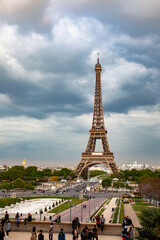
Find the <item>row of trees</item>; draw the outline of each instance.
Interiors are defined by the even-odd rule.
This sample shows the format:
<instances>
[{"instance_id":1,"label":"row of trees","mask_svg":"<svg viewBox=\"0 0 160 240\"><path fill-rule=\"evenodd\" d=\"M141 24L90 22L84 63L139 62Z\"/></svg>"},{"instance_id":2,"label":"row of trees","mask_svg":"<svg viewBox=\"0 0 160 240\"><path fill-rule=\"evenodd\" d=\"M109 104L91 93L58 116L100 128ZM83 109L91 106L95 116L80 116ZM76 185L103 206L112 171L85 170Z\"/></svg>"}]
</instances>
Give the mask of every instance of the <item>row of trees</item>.
<instances>
[{"instance_id":1,"label":"row of trees","mask_svg":"<svg viewBox=\"0 0 160 240\"><path fill-rule=\"evenodd\" d=\"M107 177L102 180L102 184L103 188L106 188L111 186L112 182L112 178L111 177ZM131 189L130 185L129 187L127 183L119 182L114 182L113 185L113 187L118 188L124 188Z\"/></svg>"},{"instance_id":2,"label":"row of trees","mask_svg":"<svg viewBox=\"0 0 160 240\"><path fill-rule=\"evenodd\" d=\"M138 183L140 182L141 178L145 176L146 178L149 177L156 177L160 178L160 171L156 170L157 171L153 171L149 169L145 169L141 170L131 169L133 170L123 170L125 171L121 170L119 173L113 174L112 173L111 178L115 178L115 177L124 182L129 181L135 182Z\"/></svg>"},{"instance_id":3,"label":"row of trees","mask_svg":"<svg viewBox=\"0 0 160 240\"><path fill-rule=\"evenodd\" d=\"M9 182L3 182L0 184L0 188L1 190L4 189L8 190L13 189L18 189L29 190L33 190L34 188L34 186L29 182L24 181L20 178L17 178L16 180Z\"/></svg>"},{"instance_id":4,"label":"row of trees","mask_svg":"<svg viewBox=\"0 0 160 240\"><path fill-rule=\"evenodd\" d=\"M74 171L70 170L71 169L64 168L59 171L54 171L53 173L51 169L43 169L42 171L38 171L36 166L30 166L25 169L23 166L14 166L7 171L0 172L0 180L10 180L8 181L14 180L18 178L20 178L24 180L35 180L38 178L42 180L44 180L45 177L58 176L63 176L65 179L69 174L73 179L74 175Z\"/></svg>"}]
</instances>

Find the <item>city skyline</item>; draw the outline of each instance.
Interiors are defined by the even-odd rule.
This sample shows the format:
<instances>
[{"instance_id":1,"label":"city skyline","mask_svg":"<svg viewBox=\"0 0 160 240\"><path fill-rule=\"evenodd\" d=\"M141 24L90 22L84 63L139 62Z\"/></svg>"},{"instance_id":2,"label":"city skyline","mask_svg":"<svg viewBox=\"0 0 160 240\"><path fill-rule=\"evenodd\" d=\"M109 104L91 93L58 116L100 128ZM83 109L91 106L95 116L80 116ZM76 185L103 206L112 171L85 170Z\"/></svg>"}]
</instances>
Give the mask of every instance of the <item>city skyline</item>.
<instances>
[{"instance_id":1,"label":"city skyline","mask_svg":"<svg viewBox=\"0 0 160 240\"><path fill-rule=\"evenodd\" d=\"M85 149L92 123L92 117L94 98L95 76L94 68L98 51L102 70L102 92L105 126L110 147L115 156L115 160L118 166L135 161L159 166L160 147L160 95L159 91L160 67L159 61L160 35L159 23L160 19L160 4L158 0L141 1L136 0L127 2L123 0L93 1L95 2L79 0L75 3L65 0L56 1L50 0L32 0L2 1L0 8L0 145L0 164L15 165L21 163L25 157L28 165L53 165L76 166L81 158L81 154Z\"/></svg>"}]
</instances>

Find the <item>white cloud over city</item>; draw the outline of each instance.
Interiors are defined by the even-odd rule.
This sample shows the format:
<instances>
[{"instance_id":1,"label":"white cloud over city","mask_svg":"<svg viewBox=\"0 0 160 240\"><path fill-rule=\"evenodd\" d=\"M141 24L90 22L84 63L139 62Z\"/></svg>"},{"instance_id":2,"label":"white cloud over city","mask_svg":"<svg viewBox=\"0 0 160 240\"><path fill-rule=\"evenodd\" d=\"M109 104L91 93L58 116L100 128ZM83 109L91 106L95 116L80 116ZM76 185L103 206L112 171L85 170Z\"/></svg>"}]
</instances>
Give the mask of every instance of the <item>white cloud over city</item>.
<instances>
[{"instance_id":1,"label":"white cloud over city","mask_svg":"<svg viewBox=\"0 0 160 240\"><path fill-rule=\"evenodd\" d=\"M18 0L2 0L0 7L0 164L14 165L20 164L24 157L29 165L52 165L76 166L80 160L81 154L85 149L87 143L92 122L92 116L94 97L94 83L95 77L94 68L97 52L100 52L100 61L103 70L102 74L103 102L105 121L110 147L114 153L117 164L128 163L136 160L143 163L158 164L160 153L160 96L159 92L160 86L160 30L159 26L160 16L160 4L159 0L137 1L112 0L90 1L78 0L77 2L50 0L37 0L33 1L27 0L22 1Z\"/></svg>"}]
</instances>

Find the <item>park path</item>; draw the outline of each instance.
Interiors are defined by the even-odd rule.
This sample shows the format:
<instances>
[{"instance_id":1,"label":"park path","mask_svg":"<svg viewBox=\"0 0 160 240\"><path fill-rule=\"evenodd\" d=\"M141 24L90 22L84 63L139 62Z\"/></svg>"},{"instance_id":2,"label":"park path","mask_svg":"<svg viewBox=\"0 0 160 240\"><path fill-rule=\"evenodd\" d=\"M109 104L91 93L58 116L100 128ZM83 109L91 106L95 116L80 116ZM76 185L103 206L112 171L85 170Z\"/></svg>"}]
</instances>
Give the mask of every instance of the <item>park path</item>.
<instances>
[{"instance_id":1,"label":"park path","mask_svg":"<svg viewBox=\"0 0 160 240\"><path fill-rule=\"evenodd\" d=\"M127 217L131 218L132 222L134 226L134 227L139 228L141 228L142 227L136 214L132 207L131 203L127 204L124 204L124 216L129 216Z\"/></svg>"},{"instance_id":2,"label":"park path","mask_svg":"<svg viewBox=\"0 0 160 240\"><path fill-rule=\"evenodd\" d=\"M104 206L105 210L103 213L103 214L105 218L105 222L106 224L110 222L109 221L113 218L111 218L113 211L112 213L112 208L116 208L117 204L116 206L116 199L118 198L112 198L109 204L108 204Z\"/></svg>"},{"instance_id":3,"label":"park path","mask_svg":"<svg viewBox=\"0 0 160 240\"><path fill-rule=\"evenodd\" d=\"M21 240L21 239L25 240L29 240L31 236L31 233L29 232L13 232L11 231L8 239L11 240ZM121 240L121 237L119 236L113 236L99 235L98 238L100 240ZM72 240L73 238L74 237L70 234L66 234L66 240ZM58 239L58 235L59 234L55 233L53 235L53 240L57 240ZM44 233L44 239L47 240L48 240L48 233ZM80 237L79 238L80 240Z\"/></svg>"},{"instance_id":4,"label":"park path","mask_svg":"<svg viewBox=\"0 0 160 240\"><path fill-rule=\"evenodd\" d=\"M61 221L64 222L68 222L72 221L74 217L78 217L80 221L81 222L85 222L90 220L90 216L96 211L105 200L106 199L98 198L93 198L86 201L81 204L83 205L79 204L74 206L69 209L65 210L62 212L57 214L52 217L52 220L55 220L59 214L61 217ZM85 204L85 209L84 207Z\"/></svg>"}]
</instances>

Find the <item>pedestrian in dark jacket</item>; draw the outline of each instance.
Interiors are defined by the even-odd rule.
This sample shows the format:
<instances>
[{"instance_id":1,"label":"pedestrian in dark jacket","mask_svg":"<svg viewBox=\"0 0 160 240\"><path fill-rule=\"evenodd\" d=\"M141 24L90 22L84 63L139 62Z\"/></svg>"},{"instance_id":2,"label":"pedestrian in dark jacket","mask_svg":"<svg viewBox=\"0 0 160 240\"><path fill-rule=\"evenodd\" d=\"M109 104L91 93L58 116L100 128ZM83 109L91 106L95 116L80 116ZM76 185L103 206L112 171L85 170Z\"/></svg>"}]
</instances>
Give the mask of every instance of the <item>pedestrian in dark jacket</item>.
<instances>
[{"instance_id":1,"label":"pedestrian in dark jacket","mask_svg":"<svg viewBox=\"0 0 160 240\"><path fill-rule=\"evenodd\" d=\"M96 225L94 225L93 232L93 240L95 239L98 240L98 233Z\"/></svg>"},{"instance_id":2,"label":"pedestrian in dark jacket","mask_svg":"<svg viewBox=\"0 0 160 240\"><path fill-rule=\"evenodd\" d=\"M4 232L3 228L1 228L0 233L0 240L4 240L5 233Z\"/></svg>"},{"instance_id":3,"label":"pedestrian in dark jacket","mask_svg":"<svg viewBox=\"0 0 160 240\"><path fill-rule=\"evenodd\" d=\"M81 240L86 240L87 238L86 229L84 229L86 228L82 229L81 234Z\"/></svg>"},{"instance_id":4,"label":"pedestrian in dark jacket","mask_svg":"<svg viewBox=\"0 0 160 240\"><path fill-rule=\"evenodd\" d=\"M38 236L38 240L44 240L44 238L43 231L41 229L40 232Z\"/></svg>"},{"instance_id":5,"label":"pedestrian in dark jacket","mask_svg":"<svg viewBox=\"0 0 160 240\"><path fill-rule=\"evenodd\" d=\"M15 217L15 219L17 227L19 227L19 220L20 216L18 212L17 213Z\"/></svg>"},{"instance_id":6,"label":"pedestrian in dark jacket","mask_svg":"<svg viewBox=\"0 0 160 240\"><path fill-rule=\"evenodd\" d=\"M58 240L65 240L65 233L63 232L63 228L61 228L61 232L60 230L58 237Z\"/></svg>"},{"instance_id":7,"label":"pedestrian in dark jacket","mask_svg":"<svg viewBox=\"0 0 160 240\"><path fill-rule=\"evenodd\" d=\"M6 223L8 219L9 221L9 215L7 210L5 213L5 221Z\"/></svg>"},{"instance_id":8,"label":"pedestrian in dark jacket","mask_svg":"<svg viewBox=\"0 0 160 240\"><path fill-rule=\"evenodd\" d=\"M91 229L89 229L88 236L88 240L92 240L93 238L93 233Z\"/></svg>"}]
</instances>

